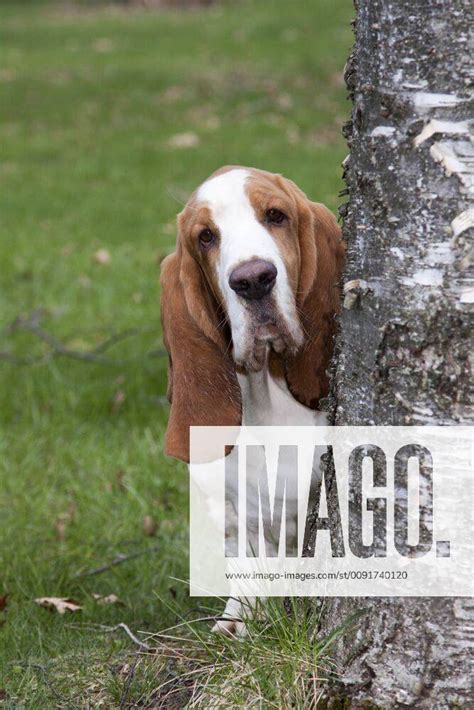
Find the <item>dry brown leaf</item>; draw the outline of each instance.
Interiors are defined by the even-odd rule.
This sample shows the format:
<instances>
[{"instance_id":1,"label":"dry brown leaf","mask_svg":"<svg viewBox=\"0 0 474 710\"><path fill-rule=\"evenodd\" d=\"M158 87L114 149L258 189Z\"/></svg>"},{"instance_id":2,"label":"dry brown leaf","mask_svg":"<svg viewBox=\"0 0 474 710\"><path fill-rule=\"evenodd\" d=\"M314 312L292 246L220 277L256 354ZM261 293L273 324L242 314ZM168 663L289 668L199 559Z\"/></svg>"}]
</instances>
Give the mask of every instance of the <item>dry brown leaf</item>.
<instances>
[{"instance_id":1,"label":"dry brown leaf","mask_svg":"<svg viewBox=\"0 0 474 710\"><path fill-rule=\"evenodd\" d=\"M99 38L93 43L93 47L96 52L103 53L111 52L114 48L114 44L112 40L108 38L104 37L103 38Z\"/></svg>"},{"instance_id":2,"label":"dry brown leaf","mask_svg":"<svg viewBox=\"0 0 474 710\"><path fill-rule=\"evenodd\" d=\"M200 142L199 136L195 133L191 132L186 132L173 135L168 141L168 146L176 148L190 148L198 146Z\"/></svg>"},{"instance_id":3,"label":"dry brown leaf","mask_svg":"<svg viewBox=\"0 0 474 710\"><path fill-rule=\"evenodd\" d=\"M145 535L152 537L156 534L158 527L156 520L150 515L145 515L143 521L143 528Z\"/></svg>"},{"instance_id":4,"label":"dry brown leaf","mask_svg":"<svg viewBox=\"0 0 474 710\"><path fill-rule=\"evenodd\" d=\"M54 527L57 539L61 542L65 542L66 532L66 520L60 516L59 516L55 522Z\"/></svg>"},{"instance_id":5,"label":"dry brown leaf","mask_svg":"<svg viewBox=\"0 0 474 710\"><path fill-rule=\"evenodd\" d=\"M57 537L60 542L64 542L66 531L67 526L74 521L76 513L76 506L74 502L71 502L68 507L67 510L59 514L55 522L54 526Z\"/></svg>"},{"instance_id":6,"label":"dry brown leaf","mask_svg":"<svg viewBox=\"0 0 474 710\"><path fill-rule=\"evenodd\" d=\"M174 235L176 230L176 224L175 220L168 221L170 222L165 223L160 226L160 230L163 234L170 235ZM162 260L172 249L172 247L166 251L162 253Z\"/></svg>"},{"instance_id":7,"label":"dry brown leaf","mask_svg":"<svg viewBox=\"0 0 474 710\"><path fill-rule=\"evenodd\" d=\"M115 594L103 595L93 593L92 595L95 601L100 604L107 605L116 605L125 606L124 602Z\"/></svg>"},{"instance_id":8,"label":"dry brown leaf","mask_svg":"<svg viewBox=\"0 0 474 710\"><path fill-rule=\"evenodd\" d=\"M109 264L111 260L111 256L109 251L105 248L101 248L95 252L94 257L95 261L101 265L105 265Z\"/></svg>"},{"instance_id":9,"label":"dry brown leaf","mask_svg":"<svg viewBox=\"0 0 474 710\"><path fill-rule=\"evenodd\" d=\"M71 598L43 597L34 599L33 601L40 606L51 610L55 610L62 615L68 611L73 612L79 611L83 608L77 601Z\"/></svg>"},{"instance_id":10,"label":"dry brown leaf","mask_svg":"<svg viewBox=\"0 0 474 710\"><path fill-rule=\"evenodd\" d=\"M3 81L8 82L13 81L16 77L16 72L12 70L8 69L4 69L0 70L0 81Z\"/></svg>"},{"instance_id":11,"label":"dry brown leaf","mask_svg":"<svg viewBox=\"0 0 474 710\"><path fill-rule=\"evenodd\" d=\"M177 86L171 86L164 90L158 98L159 103L163 102L168 103L172 103L176 102L180 100L184 97L186 93L186 87L175 85Z\"/></svg>"},{"instance_id":12,"label":"dry brown leaf","mask_svg":"<svg viewBox=\"0 0 474 710\"><path fill-rule=\"evenodd\" d=\"M91 287L92 283L91 279L86 275L80 275L78 278L78 282L81 287L85 289L89 289Z\"/></svg>"},{"instance_id":13,"label":"dry brown leaf","mask_svg":"<svg viewBox=\"0 0 474 710\"><path fill-rule=\"evenodd\" d=\"M113 397L112 406L112 411L115 413L119 411L125 401L126 397L125 393L121 390L117 390Z\"/></svg>"},{"instance_id":14,"label":"dry brown leaf","mask_svg":"<svg viewBox=\"0 0 474 710\"><path fill-rule=\"evenodd\" d=\"M209 130L213 131L219 129L221 126L221 121L218 116L209 116L204 122L204 126Z\"/></svg>"},{"instance_id":15,"label":"dry brown leaf","mask_svg":"<svg viewBox=\"0 0 474 710\"><path fill-rule=\"evenodd\" d=\"M0 595L0 611L1 611L5 610L8 602L8 594L3 594L5 595Z\"/></svg>"},{"instance_id":16,"label":"dry brown leaf","mask_svg":"<svg viewBox=\"0 0 474 710\"><path fill-rule=\"evenodd\" d=\"M82 352L86 352L92 347L91 343L83 338L79 337L74 337L67 340L66 343L69 349Z\"/></svg>"},{"instance_id":17,"label":"dry brown leaf","mask_svg":"<svg viewBox=\"0 0 474 710\"><path fill-rule=\"evenodd\" d=\"M278 95L276 101L279 108L284 111L286 110L290 110L293 106L293 101L292 97L288 94L284 93Z\"/></svg>"}]
</instances>

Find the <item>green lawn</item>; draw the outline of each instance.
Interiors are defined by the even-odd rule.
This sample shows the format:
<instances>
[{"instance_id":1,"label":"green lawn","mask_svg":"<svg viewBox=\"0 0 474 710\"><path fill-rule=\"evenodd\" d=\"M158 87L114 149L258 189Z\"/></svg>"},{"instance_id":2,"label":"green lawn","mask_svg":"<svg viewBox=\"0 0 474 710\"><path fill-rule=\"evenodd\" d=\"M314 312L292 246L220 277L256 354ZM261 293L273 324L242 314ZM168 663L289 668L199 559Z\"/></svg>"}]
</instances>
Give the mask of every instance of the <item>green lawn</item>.
<instances>
[{"instance_id":1,"label":"green lawn","mask_svg":"<svg viewBox=\"0 0 474 710\"><path fill-rule=\"evenodd\" d=\"M185 582L187 575L187 476L185 466L163 457L161 444L166 421L166 360L160 353L158 259L173 248L175 216L191 190L223 163L252 165L291 176L311 197L337 208L341 162L347 151L339 129L349 113L341 73L352 41L350 22L353 11L350 0L235 0L207 10L177 13L97 9L98 3L64 6L21 1L0 4L0 152L1 328L0 595L8 594L6 606L0 613L0 705L11 707L124 707L149 702L155 689L174 672L163 659L133 667L136 648L124 633L104 630L123 621L133 630L156 631L203 615L202 601L188 598ZM138 330L90 363L51 354L51 347L39 337L49 333L74 352L90 351L111 336L131 328ZM61 616L32 603L39 596L72 597L85 607L81 612ZM91 577L78 574L151 547L155 549ZM235 648L221 647L222 679L234 673ZM97 604L92 594L117 594L125 606ZM145 516L152 516L157 531L143 529ZM265 707L279 707L279 698L267 696ZM294 678L283 673L284 682L291 688ZM183 132L191 145L179 146ZM207 623L198 626L205 639ZM245 702L236 694L233 705Z\"/></svg>"}]
</instances>

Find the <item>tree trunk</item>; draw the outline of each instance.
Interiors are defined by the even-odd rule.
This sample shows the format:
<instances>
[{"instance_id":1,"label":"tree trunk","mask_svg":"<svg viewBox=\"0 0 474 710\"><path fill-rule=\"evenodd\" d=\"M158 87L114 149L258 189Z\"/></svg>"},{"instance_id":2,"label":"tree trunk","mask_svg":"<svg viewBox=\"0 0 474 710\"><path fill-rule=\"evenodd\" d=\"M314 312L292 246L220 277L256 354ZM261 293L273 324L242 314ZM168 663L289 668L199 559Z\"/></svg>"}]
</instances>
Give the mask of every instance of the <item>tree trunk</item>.
<instances>
[{"instance_id":1,"label":"tree trunk","mask_svg":"<svg viewBox=\"0 0 474 710\"><path fill-rule=\"evenodd\" d=\"M350 202L343 209L345 238L349 249L344 284L344 305L333 376L332 404L334 423L348 425L387 424L395 425L473 423L468 406L470 338L469 317L473 293L468 247L473 225L474 151L469 139L467 120L472 109L468 102L472 49L468 44L470 0L360 0L356 5L356 43L345 74L353 104L352 119L345 128L351 155L344 164ZM474 639L474 602L464 598L337 599L322 602L321 635L327 634L360 608L369 610L356 629L338 640L334 651L340 670L340 685L332 693L352 700L351 708L374 706L385 708L467 708L470 689L470 653Z\"/></svg>"}]
</instances>

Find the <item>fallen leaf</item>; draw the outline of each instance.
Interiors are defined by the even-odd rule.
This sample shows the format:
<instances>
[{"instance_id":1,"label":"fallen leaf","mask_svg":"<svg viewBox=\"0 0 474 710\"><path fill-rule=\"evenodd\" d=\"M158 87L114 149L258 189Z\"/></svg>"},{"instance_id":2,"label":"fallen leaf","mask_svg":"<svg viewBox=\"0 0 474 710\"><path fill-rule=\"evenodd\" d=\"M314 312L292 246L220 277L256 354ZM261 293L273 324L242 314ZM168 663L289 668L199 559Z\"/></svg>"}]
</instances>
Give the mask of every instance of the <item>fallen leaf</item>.
<instances>
[{"instance_id":1,"label":"fallen leaf","mask_svg":"<svg viewBox=\"0 0 474 710\"><path fill-rule=\"evenodd\" d=\"M280 109L284 111L287 110L291 109L293 106L293 100L290 95L286 94L287 93L283 93L277 96L277 104Z\"/></svg>"},{"instance_id":2,"label":"fallen leaf","mask_svg":"<svg viewBox=\"0 0 474 710\"><path fill-rule=\"evenodd\" d=\"M182 133L176 134L169 139L167 144L171 147L178 148L190 148L198 146L200 142L199 136L195 133L191 132Z\"/></svg>"},{"instance_id":3,"label":"fallen leaf","mask_svg":"<svg viewBox=\"0 0 474 710\"><path fill-rule=\"evenodd\" d=\"M2 611L6 608L8 600L8 594L3 594L5 595L0 595L0 611Z\"/></svg>"},{"instance_id":4,"label":"fallen leaf","mask_svg":"<svg viewBox=\"0 0 474 710\"><path fill-rule=\"evenodd\" d=\"M158 98L159 102L173 103L180 100L185 96L186 92L185 87L176 85L177 86L171 86L164 90Z\"/></svg>"},{"instance_id":5,"label":"fallen leaf","mask_svg":"<svg viewBox=\"0 0 474 710\"><path fill-rule=\"evenodd\" d=\"M160 231L167 235L174 235L176 230L176 221L172 220L166 223L165 223L160 226ZM167 251L163 252L163 256L161 257L163 258L173 250L173 246L171 246Z\"/></svg>"},{"instance_id":6,"label":"fallen leaf","mask_svg":"<svg viewBox=\"0 0 474 710\"><path fill-rule=\"evenodd\" d=\"M59 517L58 518L55 522L54 527L56 534L57 539L61 542L65 542L66 532L66 522L63 518Z\"/></svg>"},{"instance_id":7,"label":"fallen leaf","mask_svg":"<svg viewBox=\"0 0 474 710\"><path fill-rule=\"evenodd\" d=\"M76 507L74 503L71 503L66 511L59 514L55 522L54 526L58 540L62 543L65 539L66 529L69 523L71 523L74 521L76 512Z\"/></svg>"},{"instance_id":8,"label":"fallen leaf","mask_svg":"<svg viewBox=\"0 0 474 710\"><path fill-rule=\"evenodd\" d=\"M287 138L288 142L292 145L298 144L300 142L301 138L298 128L293 127L289 127L287 131Z\"/></svg>"},{"instance_id":9,"label":"fallen leaf","mask_svg":"<svg viewBox=\"0 0 474 710\"><path fill-rule=\"evenodd\" d=\"M95 252L94 257L95 261L101 265L105 265L109 264L111 260L111 256L109 251L105 248L101 248Z\"/></svg>"},{"instance_id":10,"label":"fallen leaf","mask_svg":"<svg viewBox=\"0 0 474 710\"><path fill-rule=\"evenodd\" d=\"M16 74L13 70L7 69L4 69L0 70L0 81L3 81L8 82L12 81L16 78Z\"/></svg>"},{"instance_id":11,"label":"fallen leaf","mask_svg":"<svg viewBox=\"0 0 474 710\"><path fill-rule=\"evenodd\" d=\"M55 610L62 615L66 613L66 611L73 612L80 611L83 607L79 605L77 601L71 598L43 597L34 599L33 601L40 606L51 610Z\"/></svg>"},{"instance_id":12,"label":"fallen leaf","mask_svg":"<svg viewBox=\"0 0 474 710\"><path fill-rule=\"evenodd\" d=\"M145 515L143 522L143 528L145 535L149 536L151 537L155 535L158 528L158 525L155 519L150 515Z\"/></svg>"},{"instance_id":13,"label":"fallen leaf","mask_svg":"<svg viewBox=\"0 0 474 710\"><path fill-rule=\"evenodd\" d=\"M108 38L98 38L93 44L94 50L100 53L106 53L112 51L114 48L114 44L112 40Z\"/></svg>"},{"instance_id":14,"label":"fallen leaf","mask_svg":"<svg viewBox=\"0 0 474 710\"><path fill-rule=\"evenodd\" d=\"M69 349L82 352L88 351L91 347L91 343L83 338L78 337L74 337L67 340L66 344Z\"/></svg>"},{"instance_id":15,"label":"fallen leaf","mask_svg":"<svg viewBox=\"0 0 474 710\"><path fill-rule=\"evenodd\" d=\"M125 401L126 397L125 393L121 390L117 390L113 397L112 404L112 411L115 413L119 411Z\"/></svg>"},{"instance_id":16,"label":"fallen leaf","mask_svg":"<svg viewBox=\"0 0 474 710\"><path fill-rule=\"evenodd\" d=\"M61 251L61 255L67 257L71 255L74 251L74 245L70 244L67 244L62 247Z\"/></svg>"},{"instance_id":17,"label":"fallen leaf","mask_svg":"<svg viewBox=\"0 0 474 710\"><path fill-rule=\"evenodd\" d=\"M221 120L216 116L210 116L205 120L204 125L207 129L212 131L215 130L219 129L221 125Z\"/></svg>"},{"instance_id":18,"label":"fallen leaf","mask_svg":"<svg viewBox=\"0 0 474 710\"><path fill-rule=\"evenodd\" d=\"M116 605L125 606L124 602L115 594L103 595L93 593L92 595L95 601L100 604L107 605Z\"/></svg>"},{"instance_id":19,"label":"fallen leaf","mask_svg":"<svg viewBox=\"0 0 474 710\"><path fill-rule=\"evenodd\" d=\"M85 289L89 289L91 287L92 283L91 279L86 275L80 275L78 278L78 282L81 287Z\"/></svg>"}]
</instances>

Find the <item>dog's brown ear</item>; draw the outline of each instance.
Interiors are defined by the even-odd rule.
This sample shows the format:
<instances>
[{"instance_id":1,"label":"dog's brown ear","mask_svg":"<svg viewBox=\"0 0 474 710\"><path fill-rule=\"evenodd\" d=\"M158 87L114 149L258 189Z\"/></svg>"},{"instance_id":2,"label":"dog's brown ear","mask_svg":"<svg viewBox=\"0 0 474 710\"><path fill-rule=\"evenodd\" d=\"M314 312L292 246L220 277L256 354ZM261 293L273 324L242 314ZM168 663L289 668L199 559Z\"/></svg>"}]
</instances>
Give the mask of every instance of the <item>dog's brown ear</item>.
<instances>
[{"instance_id":1,"label":"dog's brown ear","mask_svg":"<svg viewBox=\"0 0 474 710\"><path fill-rule=\"evenodd\" d=\"M305 337L304 344L297 354L288 358L285 364L288 387L295 398L303 404L313 409L317 408L320 399L328 395L329 383L326 372L331 358L336 327L335 315L339 312L341 299L340 288L340 280L344 263L345 247L341 237L341 231L332 213L323 204L310 202L298 187L288 181L297 203L298 211L298 233L301 261L299 282L297 296L297 304Z\"/></svg>"},{"instance_id":2,"label":"dog's brown ear","mask_svg":"<svg viewBox=\"0 0 474 710\"><path fill-rule=\"evenodd\" d=\"M169 355L168 396L171 406L165 441L165 453L189 463L190 454L189 427L193 425L202 426L239 426L241 422L241 396L233 361L224 338L217 328L217 318L213 317L211 299L202 281L198 266L179 244L176 252L166 257L161 266L161 313L164 343Z\"/></svg>"}]
</instances>

